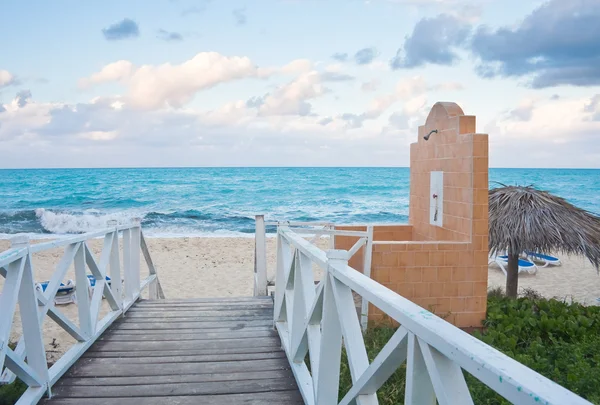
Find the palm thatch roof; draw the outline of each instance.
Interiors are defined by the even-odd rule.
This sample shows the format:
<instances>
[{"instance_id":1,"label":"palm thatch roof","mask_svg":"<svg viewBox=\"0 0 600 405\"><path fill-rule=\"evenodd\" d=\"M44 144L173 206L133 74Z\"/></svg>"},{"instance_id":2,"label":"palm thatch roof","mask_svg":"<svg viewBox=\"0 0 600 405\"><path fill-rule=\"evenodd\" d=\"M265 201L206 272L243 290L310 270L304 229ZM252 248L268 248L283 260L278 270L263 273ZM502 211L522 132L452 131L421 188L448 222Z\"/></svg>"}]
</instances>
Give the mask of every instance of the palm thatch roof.
<instances>
[{"instance_id":1,"label":"palm thatch roof","mask_svg":"<svg viewBox=\"0 0 600 405\"><path fill-rule=\"evenodd\" d=\"M500 251L519 253L525 250L541 253L560 252L566 254L582 255L588 258L598 271L600 264L600 216L574 206L564 199L533 187L517 186L505 186L489 190L489 249L494 254Z\"/></svg>"}]
</instances>

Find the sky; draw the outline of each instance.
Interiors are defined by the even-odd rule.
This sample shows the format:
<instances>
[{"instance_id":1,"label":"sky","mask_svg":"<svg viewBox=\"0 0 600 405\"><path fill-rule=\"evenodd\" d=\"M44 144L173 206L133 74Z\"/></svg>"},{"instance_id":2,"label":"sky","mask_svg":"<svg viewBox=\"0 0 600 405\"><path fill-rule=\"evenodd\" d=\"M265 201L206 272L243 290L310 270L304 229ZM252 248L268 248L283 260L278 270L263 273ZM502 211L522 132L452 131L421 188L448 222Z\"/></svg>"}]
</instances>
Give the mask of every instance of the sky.
<instances>
[{"instance_id":1,"label":"sky","mask_svg":"<svg viewBox=\"0 0 600 405\"><path fill-rule=\"evenodd\" d=\"M409 145L417 140L417 130L436 101L455 101L466 114L477 116L477 133L489 133L490 167L600 168L600 0L252 0L200 0L47 2L5 0L0 7L0 168L80 167L279 166L409 166Z\"/></svg>"}]
</instances>

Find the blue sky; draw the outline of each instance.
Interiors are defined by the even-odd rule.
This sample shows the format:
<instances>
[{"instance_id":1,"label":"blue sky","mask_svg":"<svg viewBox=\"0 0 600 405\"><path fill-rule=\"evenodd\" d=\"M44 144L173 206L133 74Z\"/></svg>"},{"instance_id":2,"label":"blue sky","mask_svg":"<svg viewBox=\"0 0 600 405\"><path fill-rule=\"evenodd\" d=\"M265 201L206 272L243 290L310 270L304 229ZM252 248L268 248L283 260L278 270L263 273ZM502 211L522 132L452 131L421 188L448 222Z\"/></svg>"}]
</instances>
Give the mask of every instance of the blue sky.
<instances>
[{"instance_id":1,"label":"blue sky","mask_svg":"<svg viewBox=\"0 0 600 405\"><path fill-rule=\"evenodd\" d=\"M490 133L490 166L501 167L600 167L600 35L600 2L596 0L563 1L429 0L312 1L308 0L206 1L174 0L170 1L6 2L0 7L0 156L0 167L259 166L283 165L408 166L409 146L435 101L457 101L466 113L478 116L477 132Z\"/></svg>"}]
</instances>

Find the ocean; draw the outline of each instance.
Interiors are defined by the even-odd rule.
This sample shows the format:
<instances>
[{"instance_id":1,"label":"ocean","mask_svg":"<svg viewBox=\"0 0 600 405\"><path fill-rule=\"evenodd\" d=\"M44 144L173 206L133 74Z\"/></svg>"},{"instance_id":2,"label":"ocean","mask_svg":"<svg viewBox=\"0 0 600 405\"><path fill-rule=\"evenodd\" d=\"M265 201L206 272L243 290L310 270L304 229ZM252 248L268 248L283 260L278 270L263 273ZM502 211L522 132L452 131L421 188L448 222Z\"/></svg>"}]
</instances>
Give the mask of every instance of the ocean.
<instances>
[{"instance_id":1,"label":"ocean","mask_svg":"<svg viewBox=\"0 0 600 405\"><path fill-rule=\"evenodd\" d=\"M254 230L254 214L265 214L267 220L330 221L337 223L404 223L408 221L409 190L409 168L129 168L121 169L0 169L0 239L19 233L26 233L33 237L50 237L55 235L80 233L104 227L109 219L125 224L132 218L140 216L146 235L158 237L205 236L251 236ZM533 185L565 198L575 205L596 213L600 212L600 170L570 169L490 169L490 187L498 186L497 182L509 185Z\"/></svg>"}]
</instances>

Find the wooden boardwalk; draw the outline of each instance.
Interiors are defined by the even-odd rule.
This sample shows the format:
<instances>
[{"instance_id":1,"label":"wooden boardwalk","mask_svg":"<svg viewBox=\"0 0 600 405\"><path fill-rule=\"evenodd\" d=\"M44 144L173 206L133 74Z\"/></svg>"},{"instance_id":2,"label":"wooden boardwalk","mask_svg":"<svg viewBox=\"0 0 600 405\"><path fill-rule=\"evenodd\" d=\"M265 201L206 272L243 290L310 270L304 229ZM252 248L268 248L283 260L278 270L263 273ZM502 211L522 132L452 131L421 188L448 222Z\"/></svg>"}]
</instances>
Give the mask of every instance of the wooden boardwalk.
<instances>
[{"instance_id":1,"label":"wooden boardwalk","mask_svg":"<svg viewBox=\"0 0 600 405\"><path fill-rule=\"evenodd\" d=\"M52 388L53 397L39 402L48 405L84 405L183 404L303 404L302 399L277 335L273 328L273 303L270 297L244 298L168 300L141 300L132 307L123 319L116 321L109 328Z\"/></svg>"}]
</instances>

